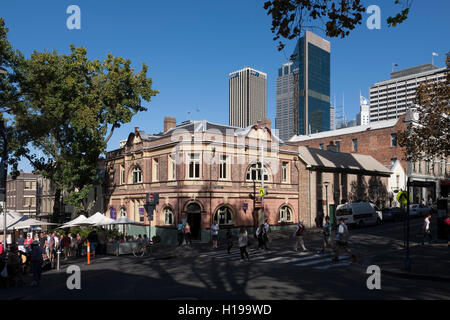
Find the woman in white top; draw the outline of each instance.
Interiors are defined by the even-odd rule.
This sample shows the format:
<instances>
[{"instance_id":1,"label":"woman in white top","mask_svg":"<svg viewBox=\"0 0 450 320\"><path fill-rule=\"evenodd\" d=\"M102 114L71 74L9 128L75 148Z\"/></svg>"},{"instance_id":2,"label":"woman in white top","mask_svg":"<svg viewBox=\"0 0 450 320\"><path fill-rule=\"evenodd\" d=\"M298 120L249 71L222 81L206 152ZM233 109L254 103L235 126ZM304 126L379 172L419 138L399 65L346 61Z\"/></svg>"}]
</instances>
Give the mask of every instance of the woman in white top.
<instances>
[{"instance_id":1,"label":"woman in white top","mask_svg":"<svg viewBox=\"0 0 450 320\"><path fill-rule=\"evenodd\" d=\"M218 248L218 240L219 226L217 222L215 220L211 227L212 236L213 244L213 248Z\"/></svg>"},{"instance_id":2,"label":"woman in white top","mask_svg":"<svg viewBox=\"0 0 450 320\"><path fill-rule=\"evenodd\" d=\"M241 227L238 239L239 248L240 248L241 257L241 261L245 260L244 255L249 261L249 255L247 251L248 238L248 234L245 228L246 227Z\"/></svg>"}]
</instances>

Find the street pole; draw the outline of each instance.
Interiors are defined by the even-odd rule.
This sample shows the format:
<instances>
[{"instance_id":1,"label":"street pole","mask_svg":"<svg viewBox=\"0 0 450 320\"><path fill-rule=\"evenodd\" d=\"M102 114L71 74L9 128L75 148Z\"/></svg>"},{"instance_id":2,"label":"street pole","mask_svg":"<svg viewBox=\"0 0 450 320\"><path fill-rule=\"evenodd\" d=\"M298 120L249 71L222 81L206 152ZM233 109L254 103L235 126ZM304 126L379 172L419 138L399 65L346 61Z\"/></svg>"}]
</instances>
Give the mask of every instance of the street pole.
<instances>
[{"instance_id":1,"label":"street pole","mask_svg":"<svg viewBox=\"0 0 450 320\"><path fill-rule=\"evenodd\" d=\"M327 191L328 183L325 184L326 190L326 208L327 216L329 216L328 207L328 193Z\"/></svg>"},{"instance_id":2,"label":"street pole","mask_svg":"<svg viewBox=\"0 0 450 320\"><path fill-rule=\"evenodd\" d=\"M262 188L264 191L264 148L263 143L261 138L261 182ZM262 207L261 205L262 211L262 224L264 224L264 199L265 191L264 194L262 197L262 203L261 201Z\"/></svg>"},{"instance_id":3,"label":"street pole","mask_svg":"<svg viewBox=\"0 0 450 320\"><path fill-rule=\"evenodd\" d=\"M7 239L6 235L7 231L7 221L6 198L6 186L7 182L8 152L8 143L7 134L6 130L7 126L6 120L0 122L0 127L1 133L3 137L3 152L1 164L2 164L1 169L0 167L1 172L0 191L0 206L2 207L2 211L4 215L3 228L3 249L6 254L7 250Z\"/></svg>"},{"instance_id":4,"label":"street pole","mask_svg":"<svg viewBox=\"0 0 450 320\"><path fill-rule=\"evenodd\" d=\"M407 191L406 193L407 197L407 201L406 206L407 204L406 217L406 254L404 267L406 271L410 271L411 269L411 262L409 252L409 242L410 222L410 217L409 213L410 209L410 199L409 201L410 195L410 179L408 176L407 183Z\"/></svg>"}]
</instances>

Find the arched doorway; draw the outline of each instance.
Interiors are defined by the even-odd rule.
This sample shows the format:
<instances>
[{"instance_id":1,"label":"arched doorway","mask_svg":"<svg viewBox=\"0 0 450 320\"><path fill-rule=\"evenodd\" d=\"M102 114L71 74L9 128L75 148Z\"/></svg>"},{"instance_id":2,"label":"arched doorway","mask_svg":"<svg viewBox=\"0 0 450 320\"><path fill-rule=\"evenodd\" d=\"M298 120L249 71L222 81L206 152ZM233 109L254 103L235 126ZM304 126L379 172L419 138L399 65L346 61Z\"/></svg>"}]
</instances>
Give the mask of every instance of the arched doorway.
<instances>
[{"instance_id":1,"label":"arched doorway","mask_svg":"<svg viewBox=\"0 0 450 320\"><path fill-rule=\"evenodd\" d=\"M195 203L191 203L186 207L187 219L187 223L190 225L191 229L191 238L194 240L200 240L201 236L201 208L199 204Z\"/></svg>"}]
</instances>

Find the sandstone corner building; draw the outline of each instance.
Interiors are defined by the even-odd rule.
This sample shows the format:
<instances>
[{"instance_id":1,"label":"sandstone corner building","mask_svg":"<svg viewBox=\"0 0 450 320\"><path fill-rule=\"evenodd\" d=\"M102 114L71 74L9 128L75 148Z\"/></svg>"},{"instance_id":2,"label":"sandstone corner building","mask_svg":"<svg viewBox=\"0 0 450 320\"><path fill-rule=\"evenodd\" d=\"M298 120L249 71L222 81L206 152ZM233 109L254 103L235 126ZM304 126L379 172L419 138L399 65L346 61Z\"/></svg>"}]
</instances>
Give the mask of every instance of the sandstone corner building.
<instances>
[{"instance_id":1,"label":"sandstone corner building","mask_svg":"<svg viewBox=\"0 0 450 320\"><path fill-rule=\"evenodd\" d=\"M294 227L299 220L303 220L307 226L314 226L318 211L332 215L336 205L354 199L358 191L369 193L373 202L386 200L384 192L391 171L370 156L338 152L302 147L282 141L272 133L270 120L266 119L245 128L240 128L212 123L207 121L186 121L177 126L174 118L165 118L164 132L151 135L136 127L121 148L107 153L105 169L107 177L105 200L105 214L114 219L123 216L145 223L146 227L130 227L129 233L148 233L151 237L159 235L163 243L176 243L176 224L189 222L194 240L208 242L211 238L210 228L214 219L218 219L220 230L219 237L223 237L228 228L236 234L241 226L246 226L251 233L262 220L263 212L272 229ZM159 202L154 212L153 220L149 221L144 209L146 193L159 193ZM264 207L258 193L263 178L267 194L264 198Z\"/></svg>"}]
</instances>

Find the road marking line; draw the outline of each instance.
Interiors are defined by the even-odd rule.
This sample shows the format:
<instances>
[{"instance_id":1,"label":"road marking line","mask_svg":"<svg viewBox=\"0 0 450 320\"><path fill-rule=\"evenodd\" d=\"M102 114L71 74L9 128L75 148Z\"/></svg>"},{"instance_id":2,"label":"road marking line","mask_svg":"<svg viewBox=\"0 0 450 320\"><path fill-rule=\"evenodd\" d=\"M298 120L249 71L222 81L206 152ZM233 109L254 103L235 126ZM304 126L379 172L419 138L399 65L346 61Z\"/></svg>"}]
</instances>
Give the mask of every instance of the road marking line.
<instances>
[{"instance_id":1,"label":"road marking line","mask_svg":"<svg viewBox=\"0 0 450 320\"><path fill-rule=\"evenodd\" d=\"M294 265L296 266L308 266L317 264L325 262L330 262L332 261L328 258L326 259L321 259L308 262L297 264ZM350 257L340 257L339 260L343 260L350 259Z\"/></svg>"},{"instance_id":2,"label":"road marking line","mask_svg":"<svg viewBox=\"0 0 450 320\"><path fill-rule=\"evenodd\" d=\"M344 262L343 262L332 264L327 265L318 267L316 267L313 269L324 270L331 268L343 266L348 266L352 264L352 262L350 261L346 261Z\"/></svg>"}]
</instances>

